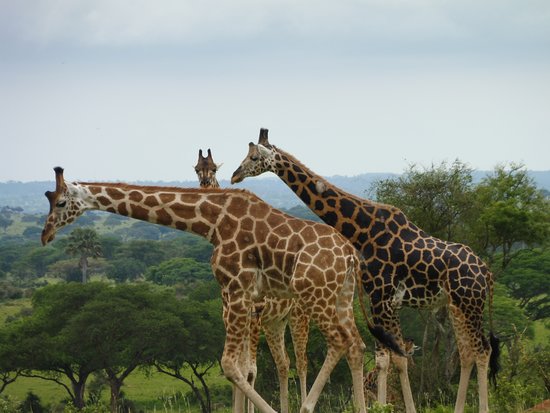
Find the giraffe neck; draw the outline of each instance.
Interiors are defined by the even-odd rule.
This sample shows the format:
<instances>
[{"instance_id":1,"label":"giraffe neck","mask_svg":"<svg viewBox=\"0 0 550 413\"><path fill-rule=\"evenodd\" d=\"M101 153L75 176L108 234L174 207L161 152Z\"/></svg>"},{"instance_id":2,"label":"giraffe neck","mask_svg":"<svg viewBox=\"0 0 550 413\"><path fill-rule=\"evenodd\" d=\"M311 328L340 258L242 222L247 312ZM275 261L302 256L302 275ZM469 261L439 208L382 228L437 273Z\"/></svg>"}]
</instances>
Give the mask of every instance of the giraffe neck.
<instances>
[{"instance_id":1,"label":"giraffe neck","mask_svg":"<svg viewBox=\"0 0 550 413\"><path fill-rule=\"evenodd\" d=\"M205 238L213 244L217 243L216 227L221 215L225 214L232 203L232 197L236 191L213 189L194 189L144 186L110 183L75 183L75 187L81 194L85 210L91 209L105 211L193 233ZM245 191L237 191L241 193ZM233 209L233 213L237 212Z\"/></svg>"},{"instance_id":2,"label":"giraffe neck","mask_svg":"<svg viewBox=\"0 0 550 413\"><path fill-rule=\"evenodd\" d=\"M219 182L218 182L216 177L213 177L211 180L211 182L209 188L220 188L220 186Z\"/></svg>"},{"instance_id":3,"label":"giraffe neck","mask_svg":"<svg viewBox=\"0 0 550 413\"><path fill-rule=\"evenodd\" d=\"M322 177L316 174L291 155L280 149L274 147L277 153L272 169L307 206L326 223L336 228L354 243L358 243L359 232L347 234L345 230L346 222L360 221L362 228L367 228L379 218L381 211L390 211L396 208L357 197L331 184ZM362 206L361 211L351 211L350 198Z\"/></svg>"}]
</instances>

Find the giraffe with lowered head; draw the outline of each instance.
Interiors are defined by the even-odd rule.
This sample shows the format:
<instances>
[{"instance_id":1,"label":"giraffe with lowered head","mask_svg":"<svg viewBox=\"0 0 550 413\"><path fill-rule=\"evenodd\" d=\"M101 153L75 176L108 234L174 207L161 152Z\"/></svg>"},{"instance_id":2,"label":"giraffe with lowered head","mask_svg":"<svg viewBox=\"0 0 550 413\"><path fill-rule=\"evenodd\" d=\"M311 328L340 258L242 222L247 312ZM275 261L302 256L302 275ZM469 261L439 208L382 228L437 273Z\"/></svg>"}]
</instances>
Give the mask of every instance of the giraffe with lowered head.
<instances>
[{"instance_id":1,"label":"giraffe with lowered head","mask_svg":"<svg viewBox=\"0 0 550 413\"><path fill-rule=\"evenodd\" d=\"M395 337L404 348L398 313L401 306L420 308L447 303L458 347L461 367L460 379L454 413L463 413L468 383L472 368L476 363L477 371L480 413L488 413L488 366L493 380L498 369L498 340L491 331L488 340L483 333L483 311L487 295L489 299L490 325L492 316L493 275L479 257L466 245L444 241L431 236L409 221L402 211L395 207L378 203L347 193L313 172L291 155L268 142L268 129L261 129L258 144L249 143L248 154L233 174L231 182L238 183L247 177L256 176L266 172L273 172L316 214L326 223L332 226L350 240L362 256L362 281L364 289L369 295L374 322L381 325ZM415 413L415 409L408 377L406 357L395 354L393 359L398 371L407 413ZM386 403L386 385L390 356L386 349L379 347L376 353L376 365L378 369L378 402Z\"/></svg>"},{"instance_id":2,"label":"giraffe with lowered head","mask_svg":"<svg viewBox=\"0 0 550 413\"><path fill-rule=\"evenodd\" d=\"M68 182L64 180L62 167L55 167L56 191L46 193L50 208L41 237L44 246L52 241L59 229L73 222L87 210L101 210L193 233L208 240L214 247L211 263L213 272L221 287L226 335L221 364L225 376L241 390L262 413L275 413L274 409L250 386L240 367L241 354L249 337L251 303L264 297L293 298L318 325L325 337L328 345L326 357L305 401L302 402L300 413L312 412L332 370L342 356L346 356L352 374L355 405L360 412L366 412L362 388L364 346L356 326L352 307L355 283L359 281L359 259L353 246L334 229L326 225L294 218L272 207L248 191L224 189L196 189L132 185L121 183L104 183ZM371 333L397 351L401 351L391 336L367 319L367 324Z\"/></svg>"},{"instance_id":3,"label":"giraffe with lowered head","mask_svg":"<svg viewBox=\"0 0 550 413\"><path fill-rule=\"evenodd\" d=\"M303 310L295 305L294 300L290 298L273 298L265 297L261 301L254 303L252 312L250 328L250 337L248 351L249 358L245 362L249 370L246 378L253 388L257 373L257 349L259 344L260 330L263 329L278 372L280 387L286 389L280 392L281 398L288 394L287 386L289 370L289 359L286 352L284 335L287 323L289 324L295 353L297 371L300 383L300 400L305 400L307 395L306 379L307 375L307 356L306 351L309 329L309 318ZM216 174L220 166L214 162L211 150L207 149L207 157L203 156L203 152L200 148L197 163L194 168L198 178L200 187L205 189L216 188L220 187ZM281 411L288 411L288 399L281 400ZM235 404L242 403L241 394L237 395L234 394ZM253 412L254 406L249 400L248 413ZM242 410L242 406L235 406L234 410Z\"/></svg>"}]
</instances>

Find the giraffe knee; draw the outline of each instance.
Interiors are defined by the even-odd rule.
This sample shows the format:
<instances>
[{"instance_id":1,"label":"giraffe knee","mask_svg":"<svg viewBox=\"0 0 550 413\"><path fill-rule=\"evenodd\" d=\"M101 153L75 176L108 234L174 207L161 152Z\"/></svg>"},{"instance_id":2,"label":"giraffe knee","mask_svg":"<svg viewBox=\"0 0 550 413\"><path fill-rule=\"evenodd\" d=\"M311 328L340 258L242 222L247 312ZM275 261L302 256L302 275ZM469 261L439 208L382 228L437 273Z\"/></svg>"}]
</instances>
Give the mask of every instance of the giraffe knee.
<instances>
[{"instance_id":1,"label":"giraffe knee","mask_svg":"<svg viewBox=\"0 0 550 413\"><path fill-rule=\"evenodd\" d=\"M286 357L285 360L281 360L281 362L277 363L277 368L279 375L286 376L290 375L289 374L290 368L290 361L288 357Z\"/></svg>"},{"instance_id":2,"label":"giraffe knee","mask_svg":"<svg viewBox=\"0 0 550 413\"><path fill-rule=\"evenodd\" d=\"M222 370L225 377L230 381L234 383L238 381L243 378L240 370L238 365L232 357L222 356L221 365Z\"/></svg>"},{"instance_id":3,"label":"giraffe knee","mask_svg":"<svg viewBox=\"0 0 550 413\"><path fill-rule=\"evenodd\" d=\"M381 371L387 371L389 367L390 358L388 354L384 352L383 354L376 354L376 362L375 360L376 366L376 370L380 372Z\"/></svg>"},{"instance_id":4,"label":"giraffe knee","mask_svg":"<svg viewBox=\"0 0 550 413\"><path fill-rule=\"evenodd\" d=\"M407 371L408 363L408 361L406 357L399 356L397 355L393 355L393 361L395 365L398 372L402 372Z\"/></svg>"}]
</instances>

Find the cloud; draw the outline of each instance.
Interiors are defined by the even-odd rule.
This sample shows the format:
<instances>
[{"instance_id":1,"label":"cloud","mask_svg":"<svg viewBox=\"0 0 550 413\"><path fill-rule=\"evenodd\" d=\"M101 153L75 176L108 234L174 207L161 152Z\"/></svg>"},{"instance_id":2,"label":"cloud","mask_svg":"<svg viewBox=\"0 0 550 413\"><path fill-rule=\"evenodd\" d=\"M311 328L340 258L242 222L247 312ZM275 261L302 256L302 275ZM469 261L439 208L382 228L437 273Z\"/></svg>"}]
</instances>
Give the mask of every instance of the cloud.
<instances>
[{"instance_id":1,"label":"cloud","mask_svg":"<svg viewBox=\"0 0 550 413\"><path fill-rule=\"evenodd\" d=\"M202 45L236 43L240 42L276 44L292 46L293 40L310 44L336 43L353 47L386 48L405 48L412 45L420 48L443 47L460 48L465 44L490 48L496 45L547 46L550 41L550 3L544 0L486 0L482 2L470 0L456 2L436 0L348 0L333 1L303 0L234 0L230 1L206 0L97 0L93 1L63 0L5 0L0 18L2 41L36 45L67 44L77 46L95 46Z\"/></svg>"}]
</instances>

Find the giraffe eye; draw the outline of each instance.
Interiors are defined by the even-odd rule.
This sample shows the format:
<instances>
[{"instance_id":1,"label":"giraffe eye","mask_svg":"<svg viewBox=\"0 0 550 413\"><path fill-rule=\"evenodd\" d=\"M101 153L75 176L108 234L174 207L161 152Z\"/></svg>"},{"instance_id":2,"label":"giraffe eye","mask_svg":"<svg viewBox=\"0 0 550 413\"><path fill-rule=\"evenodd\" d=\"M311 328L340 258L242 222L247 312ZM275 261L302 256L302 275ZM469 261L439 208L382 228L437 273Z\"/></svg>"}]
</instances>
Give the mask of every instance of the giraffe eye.
<instances>
[{"instance_id":1,"label":"giraffe eye","mask_svg":"<svg viewBox=\"0 0 550 413\"><path fill-rule=\"evenodd\" d=\"M56 202L56 207L63 208L65 207L67 202L65 201L61 201L57 203Z\"/></svg>"},{"instance_id":2,"label":"giraffe eye","mask_svg":"<svg viewBox=\"0 0 550 413\"><path fill-rule=\"evenodd\" d=\"M251 160L255 162L258 161L259 157L255 155L254 155L250 157Z\"/></svg>"}]
</instances>

